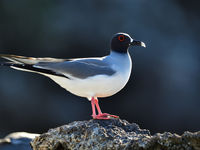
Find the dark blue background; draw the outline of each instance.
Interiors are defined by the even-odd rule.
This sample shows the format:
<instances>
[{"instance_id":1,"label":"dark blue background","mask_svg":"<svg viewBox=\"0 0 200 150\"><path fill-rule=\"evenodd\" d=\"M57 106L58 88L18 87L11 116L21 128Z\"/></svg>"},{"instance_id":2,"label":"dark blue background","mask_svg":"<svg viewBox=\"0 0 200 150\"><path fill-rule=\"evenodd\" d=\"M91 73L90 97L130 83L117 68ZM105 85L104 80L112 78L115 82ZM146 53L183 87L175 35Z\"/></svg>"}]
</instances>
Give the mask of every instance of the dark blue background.
<instances>
[{"instance_id":1,"label":"dark blue background","mask_svg":"<svg viewBox=\"0 0 200 150\"><path fill-rule=\"evenodd\" d=\"M110 43L110 39L113 34L117 32L128 32L133 38L144 41L148 47L146 49L138 47L129 49L133 62L133 69L131 77L126 87L117 94L111 97L101 99L100 104L104 112L118 115L122 118L139 124L141 128L148 128L152 133L168 131L175 132L182 134L184 130L195 131L200 130L200 50L199 46L200 40L200 15L199 2L195 0L167 0L163 1L157 0L87 0L83 1L77 0L58 0L60 1L46 0L39 1L31 0L19 0L15 1L5 0L0 0L0 53L40 57L74 58L81 57L103 56L109 54ZM91 109L90 102L86 99L75 96L66 91L49 79L40 75L13 70L5 67L0 67L0 136L16 131L24 131L41 133L46 131L51 128L65 124L77 120L86 120L91 119Z\"/></svg>"}]
</instances>

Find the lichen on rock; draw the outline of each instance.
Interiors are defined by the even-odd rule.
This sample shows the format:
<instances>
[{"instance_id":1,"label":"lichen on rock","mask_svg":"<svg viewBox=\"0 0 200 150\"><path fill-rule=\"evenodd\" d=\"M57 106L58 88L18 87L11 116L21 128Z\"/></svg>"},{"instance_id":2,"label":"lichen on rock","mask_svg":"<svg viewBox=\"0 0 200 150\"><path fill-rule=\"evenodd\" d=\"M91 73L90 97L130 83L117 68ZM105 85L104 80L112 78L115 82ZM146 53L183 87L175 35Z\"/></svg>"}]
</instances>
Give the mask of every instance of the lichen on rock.
<instances>
[{"instance_id":1,"label":"lichen on rock","mask_svg":"<svg viewBox=\"0 0 200 150\"><path fill-rule=\"evenodd\" d=\"M200 149L200 132L192 133L186 132L181 136L167 132L162 134L158 133L152 136L149 131L145 129L140 129L138 125L134 123L130 123L124 120L118 119L112 119L110 120L98 120L80 121L76 121L69 124L58 127L54 129L50 129L47 133L42 134L34 139L31 143L32 148L35 150L60 150L83 149L104 150L111 149L109 150L122 149L149 150L172 149L176 150L181 149L185 149L189 150L196 149Z\"/></svg>"}]
</instances>

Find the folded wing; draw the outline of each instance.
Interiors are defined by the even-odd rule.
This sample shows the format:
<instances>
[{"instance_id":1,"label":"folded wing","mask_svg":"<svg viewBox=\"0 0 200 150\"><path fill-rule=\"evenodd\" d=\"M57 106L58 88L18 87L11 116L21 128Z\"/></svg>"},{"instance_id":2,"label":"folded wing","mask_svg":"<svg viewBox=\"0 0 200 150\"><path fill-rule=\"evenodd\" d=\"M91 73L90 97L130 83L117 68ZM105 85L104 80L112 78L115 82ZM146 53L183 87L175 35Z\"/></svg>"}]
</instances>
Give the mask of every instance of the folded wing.
<instances>
[{"instance_id":1,"label":"folded wing","mask_svg":"<svg viewBox=\"0 0 200 150\"><path fill-rule=\"evenodd\" d=\"M102 59L98 58L75 59L71 59L69 60L65 59L47 58L40 58L28 57L12 55L0 55L0 57L4 58L10 61L11 62L4 63L1 65L9 66L15 69L26 71L30 71L33 72L59 76L65 77L71 79L78 78L83 79L97 75L111 75L115 74L115 72L108 63L104 62Z\"/></svg>"}]
</instances>

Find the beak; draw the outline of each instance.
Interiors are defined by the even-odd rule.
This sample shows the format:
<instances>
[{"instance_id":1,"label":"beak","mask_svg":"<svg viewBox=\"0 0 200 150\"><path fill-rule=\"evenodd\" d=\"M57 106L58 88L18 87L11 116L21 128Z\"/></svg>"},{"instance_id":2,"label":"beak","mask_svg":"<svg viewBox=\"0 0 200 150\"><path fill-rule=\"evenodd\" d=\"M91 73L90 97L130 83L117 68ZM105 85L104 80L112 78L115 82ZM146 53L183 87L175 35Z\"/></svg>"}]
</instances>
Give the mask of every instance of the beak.
<instances>
[{"instance_id":1,"label":"beak","mask_svg":"<svg viewBox=\"0 0 200 150\"><path fill-rule=\"evenodd\" d=\"M136 46L141 46L146 48L146 46L144 42L140 41L133 40L131 43L131 45Z\"/></svg>"}]
</instances>

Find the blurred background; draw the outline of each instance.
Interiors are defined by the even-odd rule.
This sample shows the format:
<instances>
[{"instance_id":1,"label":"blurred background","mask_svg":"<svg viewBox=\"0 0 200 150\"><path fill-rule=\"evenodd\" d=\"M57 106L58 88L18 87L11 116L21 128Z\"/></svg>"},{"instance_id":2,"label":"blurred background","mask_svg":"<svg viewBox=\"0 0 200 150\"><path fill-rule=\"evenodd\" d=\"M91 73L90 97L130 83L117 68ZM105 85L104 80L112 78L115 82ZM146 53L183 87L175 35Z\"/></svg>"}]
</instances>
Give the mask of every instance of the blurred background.
<instances>
[{"instance_id":1,"label":"blurred background","mask_svg":"<svg viewBox=\"0 0 200 150\"><path fill-rule=\"evenodd\" d=\"M75 0L61 0L57 1L49 0L38 1L32 0L20 0L16 1L4 0L0 0L0 53L40 57L72 58L83 57L103 56L109 54L110 40L113 34L119 32L128 32L133 38L146 42L147 48L135 47L130 49L130 53L133 61L133 68L131 77L125 88L114 96L100 99L100 105L103 111L109 113L118 115L123 119L137 123L142 128L149 129L152 133L168 131L182 134L184 130L195 131L200 130L200 53L199 45L200 41L200 16L199 1L194 0L190 1L186 0L167 0L163 1L157 0L128 0L124 1L116 0L87 0L83 1ZM45 132L49 129L78 120L86 120L91 119L91 107L90 102L86 99L75 96L66 91L49 79L40 75L24 72L17 71L6 67L0 67L0 138L11 132L20 131L39 133Z\"/></svg>"}]
</instances>

